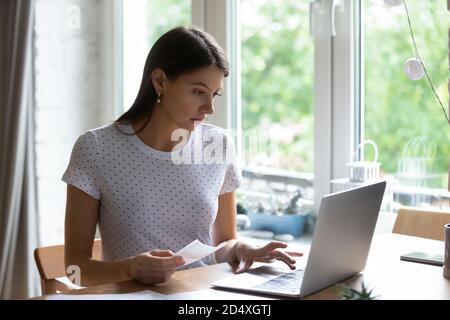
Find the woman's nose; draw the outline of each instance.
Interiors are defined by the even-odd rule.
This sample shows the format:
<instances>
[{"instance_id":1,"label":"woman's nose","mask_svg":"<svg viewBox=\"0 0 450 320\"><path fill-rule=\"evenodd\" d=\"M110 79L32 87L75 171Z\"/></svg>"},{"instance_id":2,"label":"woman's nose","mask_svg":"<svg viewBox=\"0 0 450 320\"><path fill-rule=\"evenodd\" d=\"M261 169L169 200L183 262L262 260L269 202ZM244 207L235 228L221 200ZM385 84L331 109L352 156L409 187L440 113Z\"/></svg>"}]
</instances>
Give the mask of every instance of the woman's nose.
<instances>
[{"instance_id":1,"label":"woman's nose","mask_svg":"<svg viewBox=\"0 0 450 320\"><path fill-rule=\"evenodd\" d=\"M208 102L203 105L202 112L206 114L213 114L214 112L214 99L209 99Z\"/></svg>"}]
</instances>

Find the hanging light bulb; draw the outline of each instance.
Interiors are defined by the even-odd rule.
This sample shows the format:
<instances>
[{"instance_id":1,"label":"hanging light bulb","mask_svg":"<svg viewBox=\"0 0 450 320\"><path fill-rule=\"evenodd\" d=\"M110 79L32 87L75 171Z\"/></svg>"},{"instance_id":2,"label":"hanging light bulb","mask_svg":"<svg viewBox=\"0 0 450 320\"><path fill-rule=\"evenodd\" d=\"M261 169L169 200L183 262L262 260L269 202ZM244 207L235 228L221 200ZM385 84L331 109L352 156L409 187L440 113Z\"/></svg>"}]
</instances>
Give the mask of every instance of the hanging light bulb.
<instances>
[{"instance_id":1,"label":"hanging light bulb","mask_svg":"<svg viewBox=\"0 0 450 320\"><path fill-rule=\"evenodd\" d=\"M410 80L418 80L422 79L425 74L422 62L419 59L415 57L411 58L406 61L404 66L404 70Z\"/></svg>"},{"instance_id":2,"label":"hanging light bulb","mask_svg":"<svg viewBox=\"0 0 450 320\"><path fill-rule=\"evenodd\" d=\"M390 7L400 6L401 5L403 0L384 0L385 5L389 6Z\"/></svg>"}]
</instances>

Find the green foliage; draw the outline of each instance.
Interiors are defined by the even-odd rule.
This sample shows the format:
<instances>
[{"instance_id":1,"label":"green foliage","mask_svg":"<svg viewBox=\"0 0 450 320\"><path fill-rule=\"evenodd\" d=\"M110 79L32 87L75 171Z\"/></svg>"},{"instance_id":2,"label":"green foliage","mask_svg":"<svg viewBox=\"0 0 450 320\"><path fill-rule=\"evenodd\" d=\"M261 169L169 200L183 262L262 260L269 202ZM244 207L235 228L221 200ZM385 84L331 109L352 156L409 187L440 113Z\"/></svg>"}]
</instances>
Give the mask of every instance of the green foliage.
<instances>
[{"instance_id":1,"label":"green foliage","mask_svg":"<svg viewBox=\"0 0 450 320\"><path fill-rule=\"evenodd\" d=\"M394 10L385 7L382 1L365 1L365 16L373 17L365 21L365 137L376 141L380 152L379 160L382 164L382 169L387 172L397 172L398 159L402 157L402 150L408 141L417 137L424 137L436 147L432 171L443 174L442 188L444 186L450 153L450 130L440 106L425 77L418 81L409 80L403 70L404 62L415 55L409 32L407 18L404 10ZM448 75L447 44L448 14L444 1L430 0L426 1L407 1L418 49L438 94L446 107L448 101L447 82ZM417 153L415 156L424 156ZM367 158L372 157L366 153Z\"/></svg>"},{"instance_id":2,"label":"green foliage","mask_svg":"<svg viewBox=\"0 0 450 320\"><path fill-rule=\"evenodd\" d=\"M242 33L242 122L244 130L279 122L284 128L299 128L293 136L280 145L281 157L280 168L309 172L313 170L314 129L313 122L313 105L314 49L312 40L309 34L307 2L301 1L283 1L283 6L275 1L247 0L243 10ZM435 172L447 173L450 151L450 131L440 107L425 78L415 82L407 78L403 70L404 61L414 56L406 16L403 8L389 8L380 0L365 0L364 4L365 30L365 84L364 88L365 110L365 138L374 140L378 144L383 171L392 173L397 172L398 160L405 145L412 138L423 136L437 146L433 167ZM448 13L443 0L408 1L409 9L418 47L433 82L445 106L447 102L447 80L448 76L447 45ZM366 160L373 157L368 150Z\"/></svg>"},{"instance_id":3,"label":"green foliage","mask_svg":"<svg viewBox=\"0 0 450 320\"><path fill-rule=\"evenodd\" d=\"M290 128L291 134L285 136L280 146L279 167L286 169L308 172L313 171L313 137L314 133L313 120L313 97L314 49L312 39L309 34L308 16L309 4L305 1L283 1L281 6L277 1L248 0L243 2L242 15L246 15L241 27L242 51L242 128L246 130L276 123L280 124L283 129Z\"/></svg>"},{"instance_id":4,"label":"green foliage","mask_svg":"<svg viewBox=\"0 0 450 320\"><path fill-rule=\"evenodd\" d=\"M191 24L191 0L147 0L147 11L148 43L150 48L159 37L170 29L179 26L187 25Z\"/></svg>"},{"instance_id":5,"label":"green foliage","mask_svg":"<svg viewBox=\"0 0 450 320\"><path fill-rule=\"evenodd\" d=\"M375 300L379 297L378 296L374 296L372 295L373 289L369 290L365 285L363 282L362 285L361 291L345 286L338 286L337 289L338 294L340 300Z\"/></svg>"}]
</instances>

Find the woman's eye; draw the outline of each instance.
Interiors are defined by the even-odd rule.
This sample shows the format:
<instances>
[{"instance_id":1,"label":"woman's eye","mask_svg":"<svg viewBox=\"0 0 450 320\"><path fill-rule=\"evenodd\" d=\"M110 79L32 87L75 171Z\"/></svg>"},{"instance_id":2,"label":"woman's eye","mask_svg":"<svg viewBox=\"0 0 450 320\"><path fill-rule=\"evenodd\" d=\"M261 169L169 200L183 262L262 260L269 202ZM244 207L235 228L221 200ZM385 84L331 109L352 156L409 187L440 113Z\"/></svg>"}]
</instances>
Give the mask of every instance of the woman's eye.
<instances>
[{"instance_id":1,"label":"woman's eye","mask_svg":"<svg viewBox=\"0 0 450 320\"><path fill-rule=\"evenodd\" d=\"M205 93L203 91L197 90L193 90L193 93L196 95L202 95Z\"/></svg>"}]
</instances>

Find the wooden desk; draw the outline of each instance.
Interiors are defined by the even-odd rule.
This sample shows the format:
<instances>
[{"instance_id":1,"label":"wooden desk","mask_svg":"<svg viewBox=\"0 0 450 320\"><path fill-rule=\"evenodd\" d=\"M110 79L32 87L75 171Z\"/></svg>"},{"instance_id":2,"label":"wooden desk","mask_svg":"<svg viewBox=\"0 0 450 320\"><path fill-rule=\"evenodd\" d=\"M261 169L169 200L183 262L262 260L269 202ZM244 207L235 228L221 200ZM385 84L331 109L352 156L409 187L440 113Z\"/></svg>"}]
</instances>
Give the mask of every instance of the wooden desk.
<instances>
[{"instance_id":1,"label":"wooden desk","mask_svg":"<svg viewBox=\"0 0 450 320\"><path fill-rule=\"evenodd\" d=\"M379 295L379 299L450 299L450 280L444 279L442 267L402 261L399 258L401 254L416 251L444 254L444 242L389 233L377 235L374 238L365 271L341 283L360 290L362 281L370 288L374 289L373 293ZM210 288L210 283L229 276L233 274L229 265L226 263L176 272L168 282L157 286L148 286L132 281L128 281L75 290L75 294L101 294L122 293L145 290L151 290L164 294L171 294ZM335 285L309 296L304 299L337 299ZM251 293L249 299L258 297ZM45 299L44 296L37 299Z\"/></svg>"}]
</instances>

